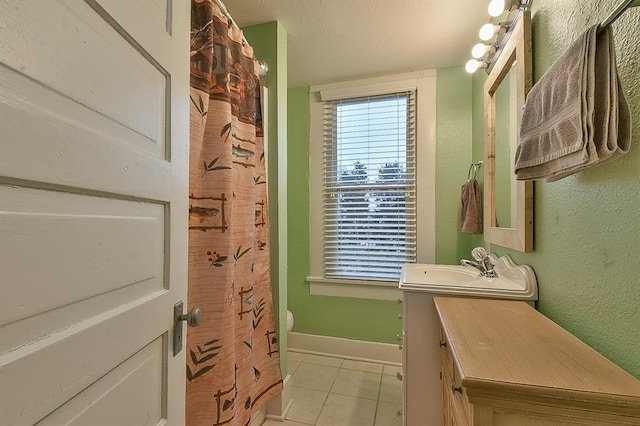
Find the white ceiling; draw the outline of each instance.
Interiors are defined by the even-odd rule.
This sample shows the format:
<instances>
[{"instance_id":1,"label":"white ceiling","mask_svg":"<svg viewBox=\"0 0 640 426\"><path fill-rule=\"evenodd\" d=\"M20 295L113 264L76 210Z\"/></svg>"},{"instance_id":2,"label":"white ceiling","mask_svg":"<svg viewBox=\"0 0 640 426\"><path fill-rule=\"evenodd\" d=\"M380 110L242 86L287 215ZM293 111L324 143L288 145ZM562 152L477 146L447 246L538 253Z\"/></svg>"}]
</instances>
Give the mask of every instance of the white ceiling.
<instances>
[{"instance_id":1,"label":"white ceiling","mask_svg":"<svg viewBox=\"0 0 640 426\"><path fill-rule=\"evenodd\" d=\"M288 87L305 86L397 72L433 69L464 64L470 57L470 49L478 40L478 29L490 20L487 11L488 0L222 0L240 27L279 20L288 34Z\"/></svg>"}]
</instances>

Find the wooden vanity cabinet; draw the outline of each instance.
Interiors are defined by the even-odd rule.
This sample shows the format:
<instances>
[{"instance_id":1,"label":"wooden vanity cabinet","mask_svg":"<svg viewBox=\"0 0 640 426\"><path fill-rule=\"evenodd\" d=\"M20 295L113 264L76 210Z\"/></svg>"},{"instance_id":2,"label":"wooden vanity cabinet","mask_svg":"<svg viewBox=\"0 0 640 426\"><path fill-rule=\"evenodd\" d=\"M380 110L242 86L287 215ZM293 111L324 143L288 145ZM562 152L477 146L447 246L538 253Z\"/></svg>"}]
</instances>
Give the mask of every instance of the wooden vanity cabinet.
<instances>
[{"instance_id":1,"label":"wooden vanity cabinet","mask_svg":"<svg viewBox=\"0 0 640 426\"><path fill-rule=\"evenodd\" d=\"M613 425L640 425L640 381L632 376L524 302L482 299L435 297L434 301L442 326L440 338L444 424L460 426L545 426L578 425L606 426Z\"/></svg>"}]
</instances>

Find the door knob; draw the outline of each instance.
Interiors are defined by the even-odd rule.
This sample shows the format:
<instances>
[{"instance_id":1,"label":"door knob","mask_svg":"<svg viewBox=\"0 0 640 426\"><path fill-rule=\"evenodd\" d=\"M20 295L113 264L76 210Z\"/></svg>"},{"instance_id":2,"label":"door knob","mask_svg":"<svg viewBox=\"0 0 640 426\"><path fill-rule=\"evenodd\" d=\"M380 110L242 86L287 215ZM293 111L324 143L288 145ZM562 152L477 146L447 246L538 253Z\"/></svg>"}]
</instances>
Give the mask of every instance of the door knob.
<instances>
[{"instance_id":1,"label":"door knob","mask_svg":"<svg viewBox=\"0 0 640 426\"><path fill-rule=\"evenodd\" d=\"M183 312L184 303L181 300L174 305L174 319L173 342L173 353L175 357L181 350L183 343L183 330L182 321L186 321L189 326L194 327L198 326L202 320L202 310L198 307L194 307L185 314Z\"/></svg>"},{"instance_id":2,"label":"door knob","mask_svg":"<svg viewBox=\"0 0 640 426\"><path fill-rule=\"evenodd\" d=\"M201 324L202 318L202 312L199 307L195 307L189 310L187 314L182 314L177 317L177 321L186 321L189 326L195 327Z\"/></svg>"}]
</instances>

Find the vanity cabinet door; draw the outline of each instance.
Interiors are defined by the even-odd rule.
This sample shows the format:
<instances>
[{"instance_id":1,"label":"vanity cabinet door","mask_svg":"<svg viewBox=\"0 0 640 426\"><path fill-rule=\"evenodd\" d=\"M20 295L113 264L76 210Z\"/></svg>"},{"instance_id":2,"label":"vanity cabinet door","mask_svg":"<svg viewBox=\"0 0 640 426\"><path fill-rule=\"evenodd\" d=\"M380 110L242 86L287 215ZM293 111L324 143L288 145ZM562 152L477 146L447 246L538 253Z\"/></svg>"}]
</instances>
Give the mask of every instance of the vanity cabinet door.
<instances>
[{"instance_id":1,"label":"vanity cabinet door","mask_svg":"<svg viewBox=\"0 0 640 426\"><path fill-rule=\"evenodd\" d=\"M464 388L461 382L461 378L458 373L458 369L454 367L452 380L450 386L452 397L452 402L451 404L453 413L454 425L472 425L471 419L473 418L470 405Z\"/></svg>"},{"instance_id":2,"label":"vanity cabinet door","mask_svg":"<svg viewBox=\"0 0 640 426\"><path fill-rule=\"evenodd\" d=\"M444 333L441 329L440 345L441 349L441 368L443 399L443 418L445 426L466 426L471 424L472 414L472 408L469 402L465 391L462 385L462 380L454 361L449 344Z\"/></svg>"}]
</instances>

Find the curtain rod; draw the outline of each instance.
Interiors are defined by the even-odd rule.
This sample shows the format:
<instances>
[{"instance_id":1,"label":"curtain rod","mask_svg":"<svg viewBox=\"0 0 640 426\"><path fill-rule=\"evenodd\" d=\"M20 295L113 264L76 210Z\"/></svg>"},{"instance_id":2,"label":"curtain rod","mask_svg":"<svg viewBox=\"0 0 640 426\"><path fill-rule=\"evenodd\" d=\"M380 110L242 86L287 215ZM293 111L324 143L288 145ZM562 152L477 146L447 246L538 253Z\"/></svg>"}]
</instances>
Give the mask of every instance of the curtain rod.
<instances>
[{"instance_id":1,"label":"curtain rod","mask_svg":"<svg viewBox=\"0 0 640 426\"><path fill-rule=\"evenodd\" d=\"M220 0L213 0L220 8L223 14L225 15L232 25L234 25L238 28L240 28L234 19L228 11L224 3ZM260 67L259 74L260 78L266 76L269 70L268 63L262 60L258 60L255 56L253 57L257 60ZM243 44L248 45L249 44L246 38L243 33L242 40Z\"/></svg>"},{"instance_id":2,"label":"curtain rod","mask_svg":"<svg viewBox=\"0 0 640 426\"><path fill-rule=\"evenodd\" d=\"M640 0L623 0L615 9L610 15L605 18L602 22L599 27L598 32L602 31L605 28L610 25L626 10L631 7L635 7L640 6Z\"/></svg>"}]
</instances>

